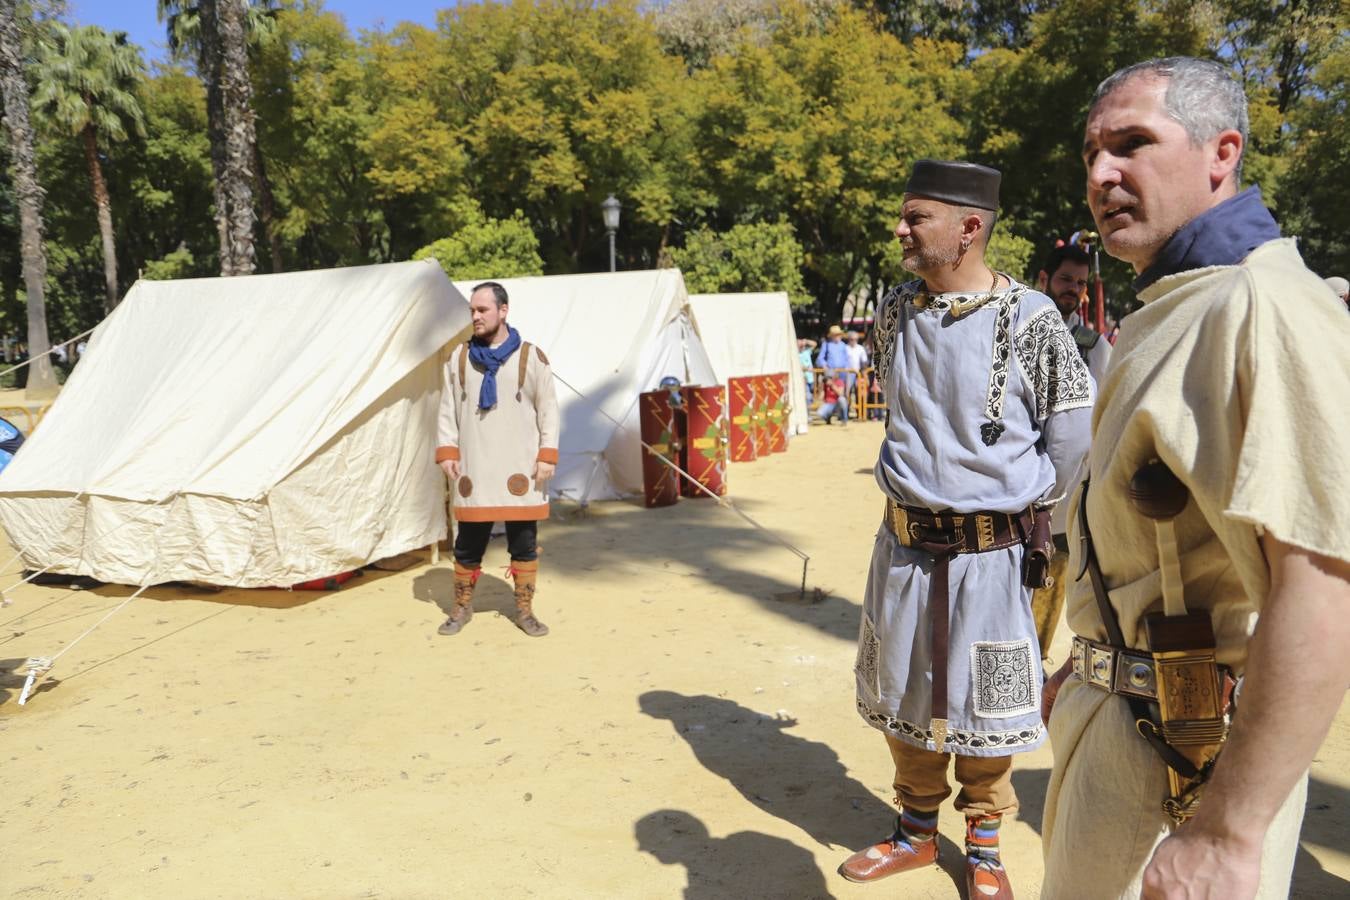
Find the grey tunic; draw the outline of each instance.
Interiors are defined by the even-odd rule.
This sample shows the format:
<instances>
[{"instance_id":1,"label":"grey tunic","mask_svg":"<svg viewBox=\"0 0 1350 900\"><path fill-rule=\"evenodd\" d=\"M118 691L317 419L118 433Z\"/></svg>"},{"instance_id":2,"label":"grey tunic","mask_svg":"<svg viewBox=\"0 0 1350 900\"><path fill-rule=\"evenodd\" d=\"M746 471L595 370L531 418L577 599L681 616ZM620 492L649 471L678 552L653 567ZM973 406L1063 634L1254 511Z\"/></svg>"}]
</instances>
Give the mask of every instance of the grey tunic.
<instances>
[{"instance_id":1,"label":"grey tunic","mask_svg":"<svg viewBox=\"0 0 1350 900\"><path fill-rule=\"evenodd\" d=\"M884 385L889 420L874 475L884 494L902 504L934 510L1015 512L1058 501L1065 493L1088 447L1093 383L1051 299L1016 282L971 311L953 316L953 304L977 303L986 295L946 294L929 297L926 309L914 304L923 283L916 281L897 287L884 298L877 312L877 368ZM931 731L931 619L928 600L934 561L928 553L900 546L884 523L877 533L869 572L856 668L858 710L870 724L910 744L970 756L997 756L1033 749L1045 739L1038 711L1042 672L1028 589L1021 585L1022 546L953 557L949 566L948 736L943 748L935 748Z\"/></svg>"}]
</instances>

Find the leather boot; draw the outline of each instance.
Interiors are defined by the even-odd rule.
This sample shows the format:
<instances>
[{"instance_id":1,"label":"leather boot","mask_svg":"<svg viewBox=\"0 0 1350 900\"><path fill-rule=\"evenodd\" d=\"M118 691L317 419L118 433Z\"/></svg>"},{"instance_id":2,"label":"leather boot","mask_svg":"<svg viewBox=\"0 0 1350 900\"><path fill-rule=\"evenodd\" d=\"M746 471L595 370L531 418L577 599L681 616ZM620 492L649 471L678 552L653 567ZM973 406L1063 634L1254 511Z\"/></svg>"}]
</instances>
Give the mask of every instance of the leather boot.
<instances>
[{"instance_id":1,"label":"leather boot","mask_svg":"<svg viewBox=\"0 0 1350 900\"><path fill-rule=\"evenodd\" d=\"M454 603L451 614L438 629L440 635L455 635L472 619L472 599L476 583L481 574L481 567L465 567L455 560L454 569Z\"/></svg>"},{"instance_id":2,"label":"leather boot","mask_svg":"<svg viewBox=\"0 0 1350 900\"><path fill-rule=\"evenodd\" d=\"M510 573L514 578L517 613L515 624L526 634L534 637L548 635L549 629L535 617L532 607L536 587L538 560L532 561L512 561Z\"/></svg>"},{"instance_id":3,"label":"leather boot","mask_svg":"<svg viewBox=\"0 0 1350 900\"><path fill-rule=\"evenodd\" d=\"M899 835L894 834L891 838L855 853L842 863L838 871L847 880L859 883L865 883L882 879L895 874L938 864L938 843L936 837L912 844L900 839Z\"/></svg>"}]
</instances>

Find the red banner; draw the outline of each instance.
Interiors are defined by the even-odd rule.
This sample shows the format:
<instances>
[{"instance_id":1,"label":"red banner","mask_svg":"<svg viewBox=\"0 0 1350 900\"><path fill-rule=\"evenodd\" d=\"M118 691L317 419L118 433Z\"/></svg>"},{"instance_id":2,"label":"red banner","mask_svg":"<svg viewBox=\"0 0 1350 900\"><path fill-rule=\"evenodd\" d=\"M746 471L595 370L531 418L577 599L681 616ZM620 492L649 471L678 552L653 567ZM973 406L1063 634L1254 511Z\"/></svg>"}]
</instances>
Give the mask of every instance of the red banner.
<instances>
[{"instance_id":1,"label":"red banner","mask_svg":"<svg viewBox=\"0 0 1350 900\"><path fill-rule=\"evenodd\" d=\"M644 443L642 460L645 506L652 507L672 505L679 500L680 480L677 472L666 460L678 463L681 447L675 409L671 405L671 393L667 390L658 390L640 394L639 411L640 436Z\"/></svg>"},{"instance_id":2,"label":"red banner","mask_svg":"<svg viewBox=\"0 0 1350 900\"><path fill-rule=\"evenodd\" d=\"M684 443L686 455L685 469L699 483L719 497L726 493L727 446L729 439L724 392L720 386L707 387L686 387L682 389L687 427ZM685 478L682 493L689 497L707 497L705 493Z\"/></svg>"},{"instance_id":3,"label":"red banner","mask_svg":"<svg viewBox=\"0 0 1350 900\"><path fill-rule=\"evenodd\" d=\"M756 428L757 400L754 377L733 377L728 380L728 401L730 448L730 457L732 461L742 462L755 460L757 456Z\"/></svg>"}]
</instances>

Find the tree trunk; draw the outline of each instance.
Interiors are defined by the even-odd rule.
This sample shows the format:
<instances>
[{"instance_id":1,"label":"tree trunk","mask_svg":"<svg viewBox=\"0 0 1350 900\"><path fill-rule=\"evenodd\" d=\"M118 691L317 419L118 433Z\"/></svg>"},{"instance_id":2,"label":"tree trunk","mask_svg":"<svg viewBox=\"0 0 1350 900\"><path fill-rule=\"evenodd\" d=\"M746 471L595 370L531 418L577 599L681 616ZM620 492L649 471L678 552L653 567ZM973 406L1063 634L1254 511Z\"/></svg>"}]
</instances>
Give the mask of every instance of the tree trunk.
<instances>
[{"instance_id":1,"label":"tree trunk","mask_svg":"<svg viewBox=\"0 0 1350 900\"><path fill-rule=\"evenodd\" d=\"M220 43L216 0L199 0L198 7L200 39L199 74L203 81L206 93L208 142L213 173L212 191L218 242L218 256L221 276L233 275L229 236L229 212L225 188L225 132L220 80Z\"/></svg>"},{"instance_id":2,"label":"tree trunk","mask_svg":"<svg viewBox=\"0 0 1350 900\"><path fill-rule=\"evenodd\" d=\"M99 161L95 132L92 125L86 125L82 133L86 160L89 170L103 250L106 299L104 312L110 314L117 304L119 297L114 235L109 194Z\"/></svg>"},{"instance_id":3,"label":"tree trunk","mask_svg":"<svg viewBox=\"0 0 1350 900\"><path fill-rule=\"evenodd\" d=\"M22 52L15 0L0 0L0 90L3 94L5 122L9 131L13 182L20 214L22 270L26 289L29 356L36 361L30 364L28 391L37 396L55 393L57 385L50 359L44 296L46 261L42 238L43 227L41 210L44 194L37 177L33 135L29 120L29 94L22 70Z\"/></svg>"},{"instance_id":4,"label":"tree trunk","mask_svg":"<svg viewBox=\"0 0 1350 900\"><path fill-rule=\"evenodd\" d=\"M234 275L253 273L255 266L253 236L255 220L252 192L255 135L251 98L246 38L247 0L219 0L217 7L221 64L220 74L225 144L224 179L229 225L228 235Z\"/></svg>"}]
</instances>

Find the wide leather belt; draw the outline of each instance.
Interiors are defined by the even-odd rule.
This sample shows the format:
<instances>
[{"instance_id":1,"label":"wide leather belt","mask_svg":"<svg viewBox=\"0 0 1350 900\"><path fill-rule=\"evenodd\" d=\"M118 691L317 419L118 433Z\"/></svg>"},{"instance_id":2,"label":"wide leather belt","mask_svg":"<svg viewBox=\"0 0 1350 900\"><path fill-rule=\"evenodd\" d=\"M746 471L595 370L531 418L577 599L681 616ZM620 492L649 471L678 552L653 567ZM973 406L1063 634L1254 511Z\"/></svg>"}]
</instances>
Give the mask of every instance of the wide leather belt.
<instances>
[{"instance_id":1,"label":"wide leather belt","mask_svg":"<svg viewBox=\"0 0 1350 900\"><path fill-rule=\"evenodd\" d=\"M987 552L1023 543L1032 526L1032 514L1028 511L1013 515L995 512L956 513L949 510L937 513L926 509L906 506L888 499L884 520L901 546L924 549L936 546L951 547L947 552L959 554Z\"/></svg>"},{"instance_id":2,"label":"wide leather belt","mask_svg":"<svg viewBox=\"0 0 1350 900\"><path fill-rule=\"evenodd\" d=\"M1072 647L1072 672L1083 682L1107 692L1137 697L1152 701L1157 701L1156 671L1152 655L1146 651L1110 646L1074 636Z\"/></svg>"}]
</instances>

